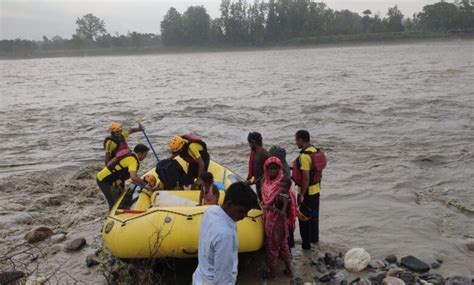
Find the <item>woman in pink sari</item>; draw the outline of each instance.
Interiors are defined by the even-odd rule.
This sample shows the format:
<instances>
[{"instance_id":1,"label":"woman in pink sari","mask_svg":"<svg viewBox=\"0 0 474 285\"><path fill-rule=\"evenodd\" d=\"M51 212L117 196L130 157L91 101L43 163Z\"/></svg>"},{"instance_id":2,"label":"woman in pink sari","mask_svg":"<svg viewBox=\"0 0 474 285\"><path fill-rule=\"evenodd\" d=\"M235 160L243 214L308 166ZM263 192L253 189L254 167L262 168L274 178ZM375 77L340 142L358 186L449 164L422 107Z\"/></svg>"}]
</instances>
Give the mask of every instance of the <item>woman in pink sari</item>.
<instances>
[{"instance_id":1,"label":"woman in pink sari","mask_svg":"<svg viewBox=\"0 0 474 285\"><path fill-rule=\"evenodd\" d=\"M292 276L291 253L288 244L288 236L289 222L295 223L296 217L296 202L293 195L287 195L288 202L288 206L283 213L275 207L276 202L282 198L280 191L282 179L284 181L284 175L281 160L274 156L267 159L264 166L264 179L262 183L262 205L264 209L264 219L266 242L266 247L267 255L266 259L270 272L270 276L274 278L276 264L279 256L285 263L286 267L285 274Z\"/></svg>"}]
</instances>

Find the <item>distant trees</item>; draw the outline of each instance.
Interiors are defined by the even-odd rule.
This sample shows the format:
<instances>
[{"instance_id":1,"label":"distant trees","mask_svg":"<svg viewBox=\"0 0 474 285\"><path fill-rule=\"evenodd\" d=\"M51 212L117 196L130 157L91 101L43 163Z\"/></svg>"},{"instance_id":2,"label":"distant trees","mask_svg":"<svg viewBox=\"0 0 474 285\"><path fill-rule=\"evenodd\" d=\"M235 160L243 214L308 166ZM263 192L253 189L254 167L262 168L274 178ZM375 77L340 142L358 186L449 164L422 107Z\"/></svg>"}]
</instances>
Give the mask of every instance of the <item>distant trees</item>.
<instances>
[{"instance_id":1,"label":"distant trees","mask_svg":"<svg viewBox=\"0 0 474 285\"><path fill-rule=\"evenodd\" d=\"M104 21L92 14L88 14L76 19L77 29L71 39L64 39L58 36L50 38L44 36L42 41L14 40L0 40L0 55L15 53L21 56L28 56L37 51L88 49L100 48L133 49L137 50L153 47L184 45L259 45L312 37L318 38L326 36L383 33L395 33L407 31L413 31L443 33L474 29L474 8L469 0L462 0L459 5L443 2L424 6L422 11L406 18L396 6L390 7L384 17L367 9L360 14L347 10L331 10L325 3L312 0L222 0L220 7L220 16L212 19L203 6L191 6L182 14L174 8L170 8L160 24L161 34L129 32L125 35L107 33Z\"/></svg>"},{"instance_id":2,"label":"distant trees","mask_svg":"<svg viewBox=\"0 0 474 285\"><path fill-rule=\"evenodd\" d=\"M198 45L208 43L210 38L210 34L219 33L219 30L211 31L211 18L203 6L190 6L182 15L173 7L169 9L162 22L161 23L161 36L164 44L169 45L189 44L194 45ZM215 29L218 27L213 26L212 28Z\"/></svg>"},{"instance_id":3,"label":"distant trees","mask_svg":"<svg viewBox=\"0 0 474 285\"><path fill-rule=\"evenodd\" d=\"M385 19L385 21L387 30L393 32L402 32L404 29L403 20L404 16L400 10L398 8L396 4L394 7L388 9L387 16L389 17Z\"/></svg>"},{"instance_id":4,"label":"distant trees","mask_svg":"<svg viewBox=\"0 0 474 285\"><path fill-rule=\"evenodd\" d=\"M185 43L190 44L201 44L209 42L210 28L210 17L206 10L203 6L190 6L183 15L184 41Z\"/></svg>"},{"instance_id":5,"label":"distant trees","mask_svg":"<svg viewBox=\"0 0 474 285\"><path fill-rule=\"evenodd\" d=\"M217 44L249 44L260 45L266 43L284 41L295 38L316 37L334 35L351 35L356 34L413 31L423 31L444 32L455 27L473 27L473 8L468 0L463 0L461 7L443 2L432 5L427 5L421 13L415 14L413 18L406 18L396 5L388 9L384 18L370 10L365 10L360 14L347 10L336 11L327 7L325 3L308 0L254 0L252 4L244 0L222 0L220 7L220 17L211 20L204 7L200 6L191 6L181 15L174 7L170 9L161 23L161 33L164 45L194 45Z\"/></svg>"},{"instance_id":6,"label":"distant trees","mask_svg":"<svg viewBox=\"0 0 474 285\"><path fill-rule=\"evenodd\" d=\"M173 7L169 9L169 10L162 21L160 26L161 28L161 36L162 40L165 45L176 45L184 43L183 39L184 37L184 29L183 20L181 14Z\"/></svg>"},{"instance_id":7,"label":"distant trees","mask_svg":"<svg viewBox=\"0 0 474 285\"><path fill-rule=\"evenodd\" d=\"M91 13L89 13L80 18L77 18L76 23L77 24L76 33L77 36L86 40L90 43L94 43L98 36L106 34L105 24L104 21L95 16Z\"/></svg>"},{"instance_id":8,"label":"distant trees","mask_svg":"<svg viewBox=\"0 0 474 285\"><path fill-rule=\"evenodd\" d=\"M444 2L440 2L430 5L424 6L423 11L415 15L420 29L441 32L445 32L452 29L469 28L474 28L474 7L470 4L468 0L463 0L459 7L451 3Z\"/></svg>"}]
</instances>

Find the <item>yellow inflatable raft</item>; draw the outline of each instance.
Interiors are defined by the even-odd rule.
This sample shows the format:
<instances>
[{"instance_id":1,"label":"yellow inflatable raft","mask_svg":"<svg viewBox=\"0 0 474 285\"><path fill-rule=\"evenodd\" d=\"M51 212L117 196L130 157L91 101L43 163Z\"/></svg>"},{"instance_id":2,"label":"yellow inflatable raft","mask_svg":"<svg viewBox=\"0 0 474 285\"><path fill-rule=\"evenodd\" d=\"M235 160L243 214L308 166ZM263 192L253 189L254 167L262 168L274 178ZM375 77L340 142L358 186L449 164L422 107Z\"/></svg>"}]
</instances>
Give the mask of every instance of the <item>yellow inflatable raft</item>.
<instances>
[{"instance_id":1,"label":"yellow inflatable raft","mask_svg":"<svg viewBox=\"0 0 474 285\"><path fill-rule=\"evenodd\" d=\"M163 257L186 258L197 257L197 252L201 220L204 213L209 206L197 206L199 198L199 191L191 190L161 191L149 192L144 190L139 193L138 199L131 209L118 209L126 193L124 193L111 210L102 227L102 236L105 247L115 256L121 258L159 258ZM239 243L239 252L249 252L256 251L262 248L264 240L264 231L261 210L251 210L247 217L237 223ZM231 183L241 180L232 171L212 161L209 166L209 170L213 175L215 180L223 189L227 189ZM183 168L187 171L187 163L178 159ZM220 204L223 200L226 191L220 191ZM159 180L154 168L146 174L152 174Z\"/></svg>"}]
</instances>

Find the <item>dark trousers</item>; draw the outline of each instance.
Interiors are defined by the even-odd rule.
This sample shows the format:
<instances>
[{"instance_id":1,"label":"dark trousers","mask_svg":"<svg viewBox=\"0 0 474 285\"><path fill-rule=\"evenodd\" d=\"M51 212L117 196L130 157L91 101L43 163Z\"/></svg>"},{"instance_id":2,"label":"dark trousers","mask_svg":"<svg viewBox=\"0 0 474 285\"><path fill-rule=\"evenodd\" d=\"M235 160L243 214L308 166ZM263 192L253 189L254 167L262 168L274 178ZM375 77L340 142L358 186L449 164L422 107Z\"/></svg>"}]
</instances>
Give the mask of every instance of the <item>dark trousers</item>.
<instances>
[{"instance_id":1,"label":"dark trousers","mask_svg":"<svg viewBox=\"0 0 474 285\"><path fill-rule=\"evenodd\" d=\"M188 169L187 176L190 182L189 184L191 184L195 181L193 180L198 178L199 167L197 163L189 163ZM201 158L203 159L204 163L204 171L207 171L210 161L210 156L208 152L203 151L202 153L201 151Z\"/></svg>"},{"instance_id":2,"label":"dark trousers","mask_svg":"<svg viewBox=\"0 0 474 285\"><path fill-rule=\"evenodd\" d=\"M294 247L295 246L294 235L294 231L293 229L289 229L288 236L288 244L290 249Z\"/></svg>"},{"instance_id":3,"label":"dark trousers","mask_svg":"<svg viewBox=\"0 0 474 285\"><path fill-rule=\"evenodd\" d=\"M305 221L299 220L299 226L302 242L302 249L311 249L311 243L315 243L319 241L319 213L320 195L318 192L317 194L311 195L306 194L304 198L303 204L309 209L311 209L311 220Z\"/></svg>"},{"instance_id":4,"label":"dark trousers","mask_svg":"<svg viewBox=\"0 0 474 285\"><path fill-rule=\"evenodd\" d=\"M116 186L113 185L109 183L102 182L98 180L96 180L99 187L106 199L109 207L110 211L120 196L124 189L124 185L123 184Z\"/></svg>"}]
</instances>

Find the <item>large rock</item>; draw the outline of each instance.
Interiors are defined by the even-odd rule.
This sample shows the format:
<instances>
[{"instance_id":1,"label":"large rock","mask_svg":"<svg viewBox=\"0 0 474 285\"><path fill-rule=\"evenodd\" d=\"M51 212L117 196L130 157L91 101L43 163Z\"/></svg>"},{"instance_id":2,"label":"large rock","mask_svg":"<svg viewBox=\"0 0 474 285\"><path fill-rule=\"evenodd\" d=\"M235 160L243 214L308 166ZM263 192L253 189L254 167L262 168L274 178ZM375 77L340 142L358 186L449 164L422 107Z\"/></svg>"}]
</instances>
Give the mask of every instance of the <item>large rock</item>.
<instances>
[{"instance_id":1,"label":"large rock","mask_svg":"<svg viewBox=\"0 0 474 285\"><path fill-rule=\"evenodd\" d=\"M382 285L406 285L406 283L402 280L400 278L394 277L389 277L391 276L384 278L382 282Z\"/></svg>"},{"instance_id":2,"label":"large rock","mask_svg":"<svg viewBox=\"0 0 474 285\"><path fill-rule=\"evenodd\" d=\"M29 243L33 243L41 241L53 235L54 233L50 228L46 227L40 227L36 228L27 233L26 234L24 238Z\"/></svg>"},{"instance_id":3,"label":"large rock","mask_svg":"<svg viewBox=\"0 0 474 285\"><path fill-rule=\"evenodd\" d=\"M424 262L413 256L406 256L401 259L401 265L415 272L423 273L428 271L430 270L430 266Z\"/></svg>"},{"instance_id":4,"label":"large rock","mask_svg":"<svg viewBox=\"0 0 474 285\"><path fill-rule=\"evenodd\" d=\"M67 243L65 247L65 251L74 252L72 251L77 251L83 248L86 244L87 243L85 239L83 238L77 238Z\"/></svg>"},{"instance_id":5,"label":"large rock","mask_svg":"<svg viewBox=\"0 0 474 285\"><path fill-rule=\"evenodd\" d=\"M20 271L7 271L3 272L0 272L0 284L16 284L15 282L25 276L25 273Z\"/></svg>"},{"instance_id":6,"label":"large rock","mask_svg":"<svg viewBox=\"0 0 474 285\"><path fill-rule=\"evenodd\" d=\"M471 285L473 284L472 279L464 276L451 276L446 279L445 285Z\"/></svg>"},{"instance_id":7,"label":"large rock","mask_svg":"<svg viewBox=\"0 0 474 285\"><path fill-rule=\"evenodd\" d=\"M369 254L365 249L361 248L353 248L348 251L345 255L344 260L344 265L347 270L351 272L359 272L365 269L370 261L371 258Z\"/></svg>"}]
</instances>

